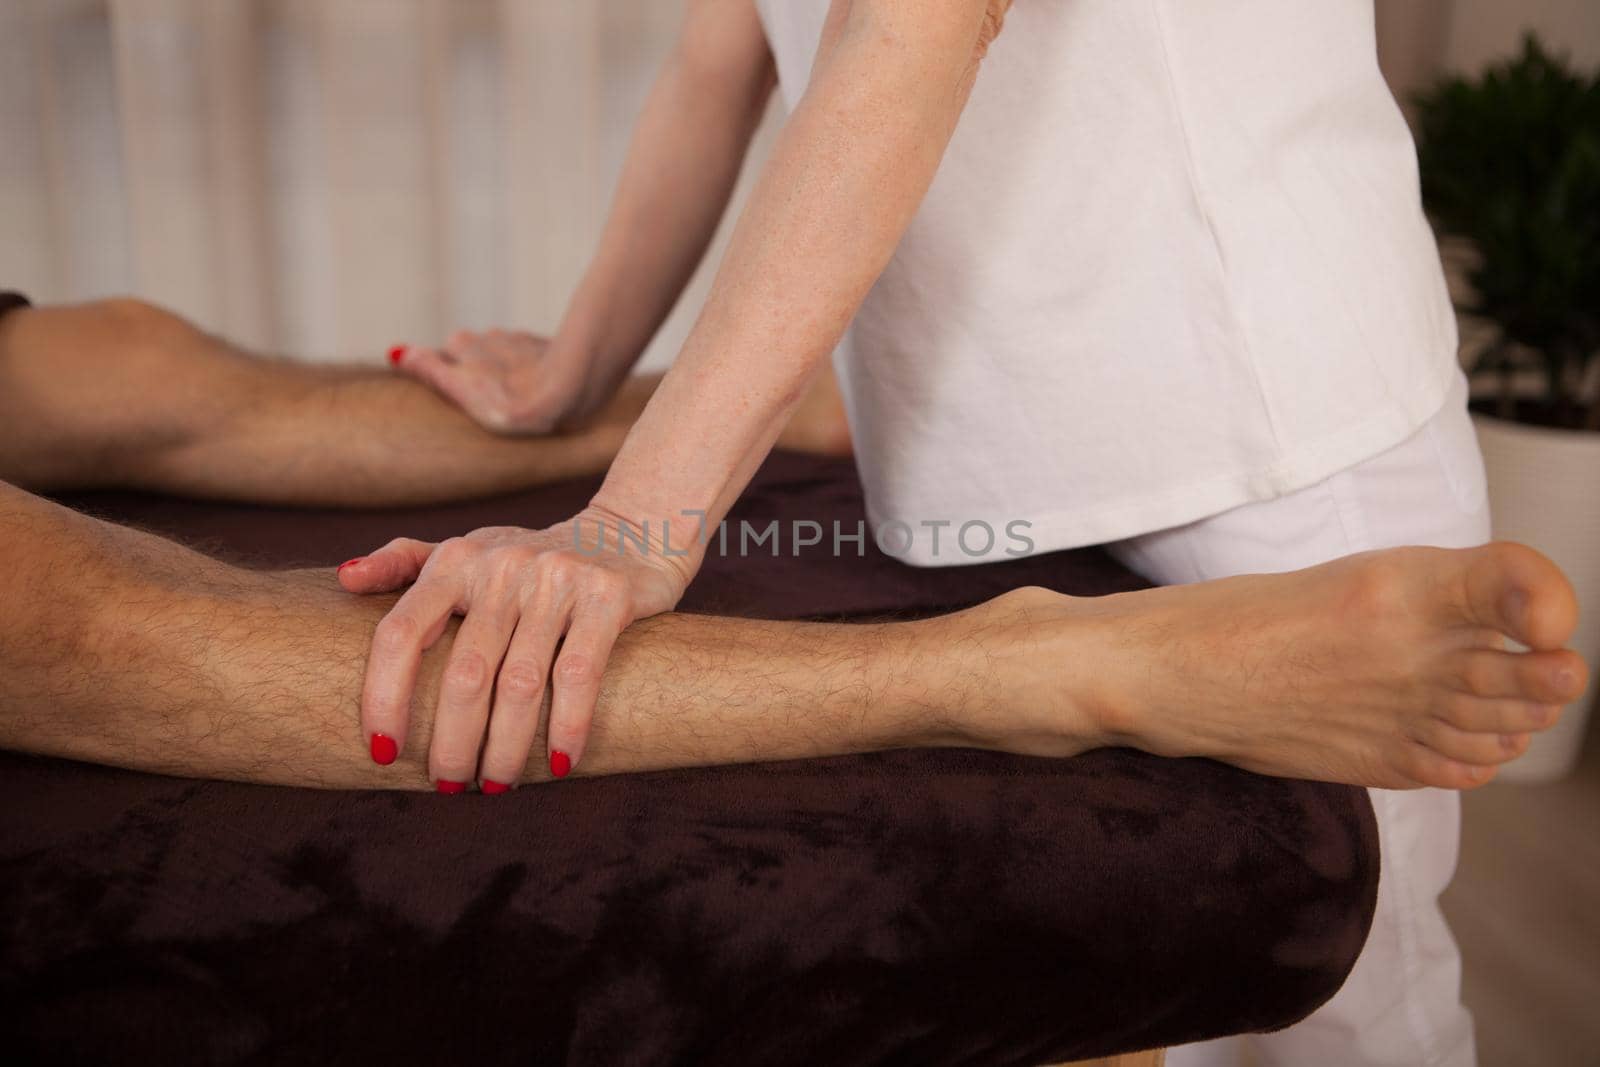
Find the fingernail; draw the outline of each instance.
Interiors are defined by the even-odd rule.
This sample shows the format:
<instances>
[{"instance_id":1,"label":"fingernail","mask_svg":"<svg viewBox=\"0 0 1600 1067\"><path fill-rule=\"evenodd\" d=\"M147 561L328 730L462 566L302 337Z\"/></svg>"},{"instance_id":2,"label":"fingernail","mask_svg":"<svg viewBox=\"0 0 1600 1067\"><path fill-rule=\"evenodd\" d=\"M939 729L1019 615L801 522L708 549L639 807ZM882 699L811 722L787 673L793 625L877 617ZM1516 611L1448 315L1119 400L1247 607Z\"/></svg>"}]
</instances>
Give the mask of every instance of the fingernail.
<instances>
[{"instance_id":1,"label":"fingernail","mask_svg":"<svg viewBox=\"0 0 1600 1067\"><path fill-rule=\"evenodd\" d=\"M346 568L361 562L368 557L355 557L342 563L336 568L336 573L342 572Z\"/></svg>"},{"instance_id":2,"label":"fingernail","mask_svg":"<svg viewBox=\"0 0 1600 1067\"><path fill-rule=\"evenodd\" d=\"M398 344L391 347L388 351L388 358L391 365L398 365L401 361L407 346Z\"/></svg>"},{"instance_id":3,"label":"fingernail","mask_svg":"<svg viewBox=\"0 0 1600 1067\"><path fill-rule=\"evenodd\" d=\"M570 757L564 751L556 750L550 754L550 769L553 776L557 778L564 778L569 774L571 767Z\"/></svg>"},{"instance_id":4,"label":"fingernail","mask_svg":"<svg viewBox=\"0 0 1600 1067\"><path fill-rule=\"evenodd\" d=\"M506 784L492 780L484 779L481 784L481 792L486 795L498 795L509 791L510 786Z\"/></svg>"},{"instance_id":5,"label":"fingernail","mask_svg":"<svg viewBox=\"0 0 1600 1067\"><path fill-rule=\"evenodd\" d=\"M388 765L394 762L398 753L397 745L393 739L382 733L373 733L370 740L370 750L373 761L380 765Z\"/></svg>"},{"instance_id":6,"label":"fingernail","mask_svg":"<svg viewBox=\"0 0 1600 1067\"><path fill-rule=\"evenodd\" d=\"M459 794L464 792L466 787L464 782L441 779L436 782L436 789L438 793L445 794Z\"/></svg>"},{"instance_id":7,"label":"fingernail","mask_svg":"<svg viewBox=\"0 0 1600 1067\"><path fill-rule=\"evenodd\" d=\"M1519 741L1517 735L1501 734L1499 739L1502 749L1507 752L1512 752L1517 748Z\"/></svg>"}]
</instances>

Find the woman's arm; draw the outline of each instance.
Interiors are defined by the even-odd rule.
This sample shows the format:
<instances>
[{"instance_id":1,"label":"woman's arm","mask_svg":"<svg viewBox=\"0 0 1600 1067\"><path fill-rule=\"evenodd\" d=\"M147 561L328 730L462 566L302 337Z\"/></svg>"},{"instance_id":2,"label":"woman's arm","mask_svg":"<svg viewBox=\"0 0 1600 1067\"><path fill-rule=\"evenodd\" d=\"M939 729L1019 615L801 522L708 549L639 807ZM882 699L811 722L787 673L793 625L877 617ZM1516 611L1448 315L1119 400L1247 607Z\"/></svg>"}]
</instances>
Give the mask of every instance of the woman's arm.
<instances>
[{"instance_id":1,"label":"woman's arm","mask_svg":"<svg viewBox=\"0 0 1600 1067\"><path fill-rule=\"evenodd\" d=\"M487 754L499 758L497 736L532 737L533 730L501 731L501 714L536 718L547 679L553 691L547 742L552 766L564 770L581 758L608 657L619 633L634 620L672 608L699 567L706 547L686 513L700 512L711 525L719 522L774 442L777 432L887 261L931 182L1009 0L834 0L809 89L787 127L738 226L705 308L681 355L630 434L592 506L570 523L538 531L490 528L420 551L414 542L388 545L340 574L351 592L381 592L414 582L376 630L363 693L363 720L368 732L403 733L422 653L436 641L453 613L465 616L441 684L434 746L476 751L488 730ZM513 703L496 702L494 729L487 729L495 687L519 694Z\"/></svg>"},{"instance_id":2,"label":"woman's arm","mask_svg":"<svg viewBox=\"0 0 1600 1067\"><path fill-rule=\"evenodd\" d=\"M929 186L974 82L977 68L1009 4L1000 0L834 0L809 89L788 124L738 224L705 308L675 365L631 432L594 503L635 526L672 519L675 541L684 510L704 511L713 525L724 515L766 455L817 366L832 349L889 258ZM672 547L692 551L697 547L682 541Z\"/></svg>"},{"instance_id":3,"label":"woman's arm","mask_svg":"<svg viewBox=\"0 0 1600 1067\"><path fill-rule=\"evenodd\" d=\"M776 81L773 61L751 0L691 0L677 44L656 79L637 124L597 251L569 304L555 336L548 341L525 333L457 331L441 350L407 346L396 351L396 366L454 400L483 425L501 431L544 433L561 423L593 413L606 403L666 318L703 257L729 201L742 164Z\"/></svg>"}]
</instances>

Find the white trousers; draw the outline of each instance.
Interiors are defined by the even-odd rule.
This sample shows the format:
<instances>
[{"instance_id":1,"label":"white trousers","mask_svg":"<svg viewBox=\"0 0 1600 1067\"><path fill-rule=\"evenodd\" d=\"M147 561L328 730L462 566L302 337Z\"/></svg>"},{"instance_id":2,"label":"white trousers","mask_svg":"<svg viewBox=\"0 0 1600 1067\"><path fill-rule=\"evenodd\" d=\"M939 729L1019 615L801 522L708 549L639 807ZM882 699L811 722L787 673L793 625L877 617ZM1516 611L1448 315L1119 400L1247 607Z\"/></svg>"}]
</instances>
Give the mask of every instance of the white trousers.
<instances>
[{"instance_id":1,"label":"white trousers","mask_svg":"<svg viewBox=\"0 0 1600 1067\"><path fill-rule=\"evenodd\" d=\"M1325 1005L1302 1022L1279 1033L1222 1039L1169 1050L1168 1067L1234 1067L1242 1062L1300 1067L1361 1067L1367 1065L1471 1067L1475 1062L1471 1016L1460 1003L1460 956L1437 901L1454 872L1458 852L1460 810L1458 793L1433 789L1398 791L1371 789L1382 853L1375 919L1369 938L1345 986ZM1463 379L1439 414L1403 444L1317 484L1275 500L1250 504L1189 525L1151 533L1109 546L1114 555L1135 571L1160 584L1190 583L1244 573L1282 572L1367 550L1406 545L1471 547L1489 539L1489 520L1482 459L1466 409L1466 387Z\"/></svg>"}]
</instances>

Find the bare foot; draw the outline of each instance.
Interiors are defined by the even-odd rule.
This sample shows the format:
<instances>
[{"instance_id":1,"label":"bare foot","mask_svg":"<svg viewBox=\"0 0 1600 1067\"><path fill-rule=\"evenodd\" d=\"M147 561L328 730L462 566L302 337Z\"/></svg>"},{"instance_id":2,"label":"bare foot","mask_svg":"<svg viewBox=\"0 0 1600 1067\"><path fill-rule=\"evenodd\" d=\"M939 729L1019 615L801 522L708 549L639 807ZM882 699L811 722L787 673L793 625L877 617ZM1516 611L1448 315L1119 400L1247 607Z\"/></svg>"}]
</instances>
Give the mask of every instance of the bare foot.
<instances>
[{"instance_id":1,"label":"bare foot","mask_svg":"<svg viewBox=\"0 0 1600 1067\"><path fill-rule=\"evenodd\" d=\"M1093 599L1066 598L1032 589L1001 599L1028 619L1031 635L1018 643L1027 660L995 665L1023 683L1024 749L1048 753L1050 715L1081 722L1087 710L1106 741L1169 756L1207 756L1260 773L1389 788L1470 788L1491 780L1498 766L1524 752L1531 732L1548 728L1585 687L1588 669L1579 655L1563 647L1573 634L1578 612L1574 590L1552 562L1526 546L1501 543L1465 550L1407 548L1367 553L1289 574L1248 576ZM1503 636L1528 646L1528 652L1506 651ZM1082 742L1065 744L1060 751L1082 750Z\"/></svg>"}]
</instances>

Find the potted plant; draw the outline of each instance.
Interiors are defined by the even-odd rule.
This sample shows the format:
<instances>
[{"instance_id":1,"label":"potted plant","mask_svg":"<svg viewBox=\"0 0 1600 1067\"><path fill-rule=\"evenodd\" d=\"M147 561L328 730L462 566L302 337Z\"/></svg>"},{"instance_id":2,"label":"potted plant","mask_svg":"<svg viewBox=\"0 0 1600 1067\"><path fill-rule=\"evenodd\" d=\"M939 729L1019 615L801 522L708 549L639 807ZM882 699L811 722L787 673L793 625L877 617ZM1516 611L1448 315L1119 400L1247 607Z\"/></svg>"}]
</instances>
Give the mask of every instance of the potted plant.
<instances>
[{"instance_id":1,"label":"potted plant","mask_svg":"<svg viewBox=\"0 0 1600 1067\"><path fill-rule=\"evenodd\" d=\"M1577 73L1528 35L1519 55L1473 78L1450 77L1416 99L1419 160L1425 206L1441 236L1468 246L1462 315L1482 323L1488 338L1469 359L1475 424L1485 456L1495 537L1527 543L1549 555L1573 580L1584 612L1574 646L1600 675L1600 461L1600 75ZM1537 737L1526 756L1506 768L1505 778L1553 781L1571 770L1580 752L1593 685L1553 730Z\"/></svg>"}]
</instances>

